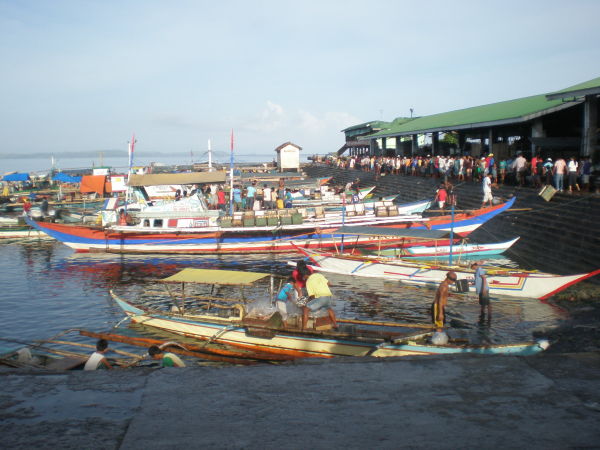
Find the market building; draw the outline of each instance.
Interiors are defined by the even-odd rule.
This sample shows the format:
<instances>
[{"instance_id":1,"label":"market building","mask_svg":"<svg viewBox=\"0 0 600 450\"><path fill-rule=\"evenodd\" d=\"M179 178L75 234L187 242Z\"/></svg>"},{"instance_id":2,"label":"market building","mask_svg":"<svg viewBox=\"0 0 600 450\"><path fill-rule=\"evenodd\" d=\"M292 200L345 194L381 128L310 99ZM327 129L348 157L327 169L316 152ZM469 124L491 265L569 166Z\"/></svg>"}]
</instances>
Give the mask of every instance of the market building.
<instances>
[{"instance_id":1,"label":"market building","mask_svg":"<svg viewBox=\"0 0 600 450\"><path fill-rule=\"evenodd\" d=\"M511 156L520 151L529 156L537 152L549 155L576 156L598 156L598 125L600 77L559 91L426 116L411 118L400 117L391 122L373 121L343 129L347 141L337 154L353 155L366 153L378 156L441 154L470 154L474 156L491 152L501 158Z\"/></svg>"}]
</instances>

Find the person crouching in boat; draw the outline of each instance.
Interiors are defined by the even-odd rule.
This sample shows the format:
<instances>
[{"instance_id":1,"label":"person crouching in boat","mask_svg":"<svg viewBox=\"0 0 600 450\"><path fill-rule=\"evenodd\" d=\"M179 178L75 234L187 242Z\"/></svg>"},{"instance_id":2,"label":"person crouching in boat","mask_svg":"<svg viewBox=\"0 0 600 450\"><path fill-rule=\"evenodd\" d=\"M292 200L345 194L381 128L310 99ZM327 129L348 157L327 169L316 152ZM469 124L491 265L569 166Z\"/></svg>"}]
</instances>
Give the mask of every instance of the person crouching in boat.
<instances>
[{"instance_id":1,"label":"person crouching in boat","mask_svg":"<svg viewBox=\"0 0 600 450\"><path fill-rule=\"evenodd\" d=\"M109 350L108 347L108 342L104 339L99 339L96 344L96 351L89 358L84 366L84 370L112 369L111 365L106 358L105 355Z\"/></svg>"},{"instance_id":2,"label":"person crouching in boat","mask_svg":"<svg viewBox=\"0 0 600 450\"><path fill-rule=\"evenodd\" d=\"M437 331L441 332L443 330L446 318L445 313L445 308L447 304L448 293L450 284L454 283L457 279L457 275L453 270L446 273L446 277L440 284L436 292L435 299L431 306L431 311L432 321Z\"/></svg>"},{"instance_id":3,"label":"person crouching in boat","mask_svg":"<svg viewBox=\"0 0 600 450\"><path fill-rule=\"evenodd\" d=\"M292 275L297 293L298 298L305 295L304 290L308 277L315 271L311 267L307 266L305 260L301 260L297 262L296 269L293 270Z\"/></svg>"},{"instance_id":4,"label":"person crouching in boat","mask_svg":"<svg viewBox=\"0 0 600 450\"><path fill-rule=\"evenodd\" d=\"M154 345L148 348L148 353L152 359L161 360L162 367L185 367L185 363L176 355L172 353L168 352L164 352L163 349Z\"/></svg>"},{"instance_id":5,"label":"person crouching in boat","mask_svg":"<svg viewBox=\"0 0 600 450\"><path fill-rule=\"evenodd\" d=\"M294 276L290 275L285 284L278 293L276 301L277 310L279 311L283 319L284 327L287 327L287 317L298 312L296 305L296 300L298 296L296 289Z\"/></svg>"},{"instance_id":6,"label":"person crouching in boat","mask_svg":"<svg viewBox=\"0 0 600 450\"><path fill-rule=\"evenodd\" d=\"M305 329L308 321L309 311L314 313L322 309L326 308L331 322L334 328L337 328L337 323L335 314L332 308L332 294L329 288L329 281L320 273L313 273L307 278L306 287L309 301L302 308L303 313L302 320L302 330Z\"/></svg>"}]
</instances>

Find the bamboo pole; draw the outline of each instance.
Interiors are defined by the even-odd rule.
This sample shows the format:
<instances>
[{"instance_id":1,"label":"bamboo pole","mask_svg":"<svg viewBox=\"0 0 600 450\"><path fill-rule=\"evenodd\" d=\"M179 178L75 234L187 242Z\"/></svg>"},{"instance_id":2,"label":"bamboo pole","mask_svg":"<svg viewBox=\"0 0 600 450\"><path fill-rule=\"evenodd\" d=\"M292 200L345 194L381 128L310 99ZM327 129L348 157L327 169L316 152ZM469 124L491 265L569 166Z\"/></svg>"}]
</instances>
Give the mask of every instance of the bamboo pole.
<instances>
[{"instance_id":1,"label":"bamboo pole","mask_svg":"<svg viewBox=\"0 0 600 450\"><path fill-rule=\"evenodd\" d=\"M366 321L355 319L337 319L337 322L342 323L356 324L363 325L379 326L394 327L415 328L432 329L433 325L424 324L402 323L381 322L375 321Z\"/></svg>"}]
</instances>

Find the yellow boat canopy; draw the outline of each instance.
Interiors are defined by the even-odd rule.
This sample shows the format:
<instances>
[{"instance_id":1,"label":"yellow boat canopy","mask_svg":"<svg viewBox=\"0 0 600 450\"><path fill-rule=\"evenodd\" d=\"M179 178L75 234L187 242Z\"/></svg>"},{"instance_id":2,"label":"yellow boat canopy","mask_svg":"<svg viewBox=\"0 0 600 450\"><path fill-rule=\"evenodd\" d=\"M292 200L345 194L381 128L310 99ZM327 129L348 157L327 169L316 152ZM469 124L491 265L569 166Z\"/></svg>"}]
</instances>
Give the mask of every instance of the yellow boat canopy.
<instances>
[{"instance_id":1,"label":"yellow boat canopy","mask_svg":"<svg viewBox=\"0 0 600 450\"><path fill-rule=\"evenodd\" d=\"M129 186L145 186L168 185L198 184L209 183L223 183L226 179L226 172L222 171L218 172L202 172L180 173L150 174L142 175L134 174L130 175L128 183Z\"/></svg>"},{"instance_id":2,"label":"yellow boat canopy","mask_svg":"<svg viewBox=\"0 0 600 450\"><path fill-rule=\"evenodd\" d=\"M206 284L229 285L251 285L255 282L271 275L267 273L250 272L223 270L186 268L171 276L161 280L161 282L174 283L193 283Z\"/></svg>"}]
</instances>

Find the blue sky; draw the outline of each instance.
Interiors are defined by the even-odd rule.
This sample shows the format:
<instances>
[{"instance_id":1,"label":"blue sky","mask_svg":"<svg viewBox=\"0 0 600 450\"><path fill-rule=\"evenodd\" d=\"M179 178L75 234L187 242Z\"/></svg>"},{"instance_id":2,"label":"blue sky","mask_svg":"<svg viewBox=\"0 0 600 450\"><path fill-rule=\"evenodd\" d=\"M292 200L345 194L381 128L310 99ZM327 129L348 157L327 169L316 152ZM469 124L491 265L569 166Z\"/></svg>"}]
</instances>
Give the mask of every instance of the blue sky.
<instances>
[{"instance_id":1,"label":"blue sky","mask_svg":"<svg viewBox=\"0 0 600 450\"><path fill-rule=\"evenodd\" d=\"M228 151L230 129L234 129L238 155L274 155L274 148L289 140L303 147L305 155L334 151L343 144L342 128L370 120L391 120L399 116L430 114L557 90L600 76L599 0L555 1L551 0L455 1L234 1L10 1L0 0L0 98L0 159L16 155L69 152L126 151L131 134L136 132L138 154L204 152L210 138L215 151Z\"/></svg>"}]
</instances>

